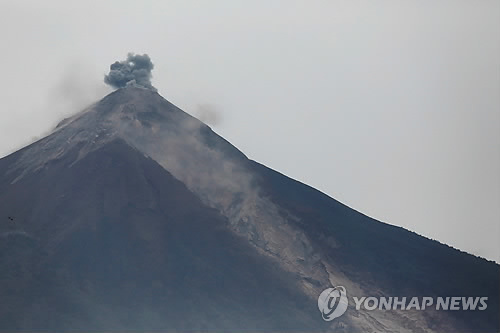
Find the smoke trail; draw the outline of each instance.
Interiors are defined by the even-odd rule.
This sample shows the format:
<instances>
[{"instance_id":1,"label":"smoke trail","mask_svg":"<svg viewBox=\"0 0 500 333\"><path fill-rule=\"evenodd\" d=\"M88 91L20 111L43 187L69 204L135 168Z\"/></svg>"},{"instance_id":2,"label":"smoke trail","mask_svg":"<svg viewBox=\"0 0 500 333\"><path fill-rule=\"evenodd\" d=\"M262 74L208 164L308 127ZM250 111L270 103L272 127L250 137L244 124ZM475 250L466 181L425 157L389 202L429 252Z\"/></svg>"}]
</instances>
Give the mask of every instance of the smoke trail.
<instances>
[{"instance_id":1,"label":"smoke trail","mask_svg":"<svg viewBox=\"0 0 500 333\"><path fill-rule=\"evenodd\" d=\"M118 89L131 85L149 89L156 91L156 88L152 87L151 80L152 75L151 72L155 65L151 61L150 57L146 54L142 55L132 53L128 53L126 61L117 61L110 65L110 70L109 74L105 76L104 81L111 86Z\"/></svg>"},{"instance_id":2,"label":"smoke trail","mask_svg":"<svg viewBox=\"0 0 500 333\"><path fill-rule=\"evenodd\" d=\"M217 107L211 104L199 104L195 110L195 116L201 121L209 125L216 126L220 124L223 120L223 115Z\"/></svg>"}]
</instances>

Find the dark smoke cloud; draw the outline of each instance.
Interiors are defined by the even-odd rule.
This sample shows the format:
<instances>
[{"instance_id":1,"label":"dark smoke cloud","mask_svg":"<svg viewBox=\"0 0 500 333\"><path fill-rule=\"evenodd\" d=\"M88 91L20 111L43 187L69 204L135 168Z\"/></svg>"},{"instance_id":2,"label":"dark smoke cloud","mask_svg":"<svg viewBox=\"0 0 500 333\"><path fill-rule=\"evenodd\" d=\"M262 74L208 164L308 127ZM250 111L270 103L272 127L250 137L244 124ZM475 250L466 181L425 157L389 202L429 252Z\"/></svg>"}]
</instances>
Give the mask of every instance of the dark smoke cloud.
<instances>
[{"instance_id":1,"label":"dark smoke cloud","mask_svg":"<svg viewBox=\"0 0 500 333\"><path fill-rule=\"evenodd\" d=\"M104 81L111 86L118 89L131 85L138 86L157 91L151 84L151 79L152 75L151 72L154 66L150 58L147 54L142 55L129 53L126 60L122 61L117 61L111 65L109 74L105 76Z\"/></svg>"}]
</instances>

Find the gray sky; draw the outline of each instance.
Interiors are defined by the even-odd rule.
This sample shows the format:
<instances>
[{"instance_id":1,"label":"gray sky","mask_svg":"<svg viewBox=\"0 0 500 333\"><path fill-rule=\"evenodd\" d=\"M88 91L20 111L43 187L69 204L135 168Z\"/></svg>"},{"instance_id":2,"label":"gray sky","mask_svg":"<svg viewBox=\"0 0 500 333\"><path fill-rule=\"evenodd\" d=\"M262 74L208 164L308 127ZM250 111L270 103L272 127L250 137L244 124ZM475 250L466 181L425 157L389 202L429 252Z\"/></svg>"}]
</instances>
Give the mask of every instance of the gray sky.
<instances>
[{"instance_id":1,"label":"gray sky","mask_svg":"<svg viewBox=\"0 0 500 333\"><path fill-rule=\"evenodd\" d=\"M285 0L219 1L44 1L0 0L0 31L2 74L4 78L0 84L0 156L4 156L48 132L56 121L110 92L101 80L112 62L123 59L129 51L149 54L155 64L153 83L163 96L190 113L210 111L209 120L217 119L214 129L253 159L314 187L366 214L388 223L401 226L466 251L500 262L500 0L488 0L302 1Z\"/></svg>"}]
</instances>

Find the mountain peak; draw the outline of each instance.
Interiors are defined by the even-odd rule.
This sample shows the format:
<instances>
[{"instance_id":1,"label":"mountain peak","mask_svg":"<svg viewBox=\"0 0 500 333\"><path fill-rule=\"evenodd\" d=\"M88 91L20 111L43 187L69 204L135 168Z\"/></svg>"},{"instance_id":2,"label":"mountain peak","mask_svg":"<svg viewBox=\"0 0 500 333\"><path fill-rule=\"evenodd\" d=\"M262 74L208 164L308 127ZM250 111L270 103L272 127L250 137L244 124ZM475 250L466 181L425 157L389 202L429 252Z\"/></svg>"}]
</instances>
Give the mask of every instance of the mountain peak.
<instances>
[{"instance_id":1,"label":"mountain peak","mask_svg":"<svg viewBox=\"0 0 500 333\"><path fill-rule=\"evenodd\" d=\"M169 156L170 161L179 160L188 156L184 153L190 151L196 156L208 149L236 158L246 159L242 153L222 138L216 134L205 124L180 109L162 97L155 91L148 89L129 85L112 92L97 102L72 116L61 121L50 135L31 145L28 149L24 149L16 165L23 170L23 174L34 171L53 160L59 158L74 147L79 146L79 159L99 147L116 138L121 138L134 147L138 148L146 154L162 154L162 158Z\"/></svg>"}]
</instances>

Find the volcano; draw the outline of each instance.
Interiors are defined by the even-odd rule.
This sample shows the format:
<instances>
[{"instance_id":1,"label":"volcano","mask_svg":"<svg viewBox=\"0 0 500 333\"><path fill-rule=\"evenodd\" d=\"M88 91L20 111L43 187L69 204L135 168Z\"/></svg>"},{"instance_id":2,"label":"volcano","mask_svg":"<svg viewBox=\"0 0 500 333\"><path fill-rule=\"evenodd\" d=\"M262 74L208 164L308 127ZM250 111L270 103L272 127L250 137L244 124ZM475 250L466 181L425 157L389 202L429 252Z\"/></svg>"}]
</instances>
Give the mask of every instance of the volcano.
<instances>
[{"instance_id":1,"label":"volcano","mask_svg":"<svg viewBox=\"0 0 500 333\"><path fill-rule=\"evenodd\" d=\"M314 332L499 332L499 296L500 266L401 228L377 221L306 185L289 178L250 159L203 123L179 109L152 90L131 86L115 91L91 106L58 124L50 135L0 160L0 331L84 331L88 332L121 331ZM352 296L395 297L487 297L487 309L469 311L417 310L356 309ZM331 321L323 320L317 301L323 289L341 285L347 291L349 305L345 314Z\"/></svg>"}]
</instances>

